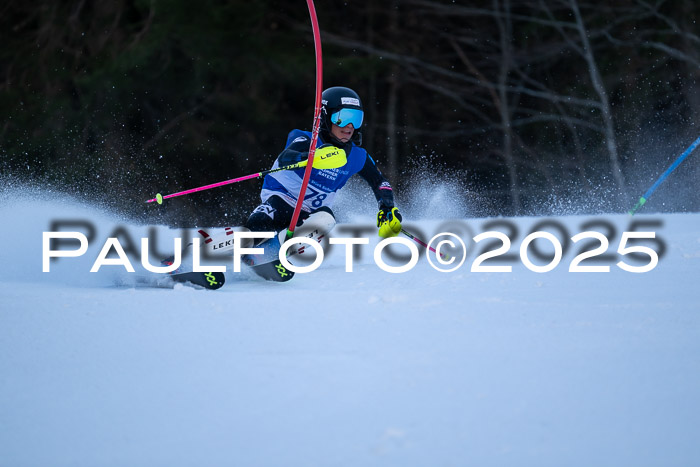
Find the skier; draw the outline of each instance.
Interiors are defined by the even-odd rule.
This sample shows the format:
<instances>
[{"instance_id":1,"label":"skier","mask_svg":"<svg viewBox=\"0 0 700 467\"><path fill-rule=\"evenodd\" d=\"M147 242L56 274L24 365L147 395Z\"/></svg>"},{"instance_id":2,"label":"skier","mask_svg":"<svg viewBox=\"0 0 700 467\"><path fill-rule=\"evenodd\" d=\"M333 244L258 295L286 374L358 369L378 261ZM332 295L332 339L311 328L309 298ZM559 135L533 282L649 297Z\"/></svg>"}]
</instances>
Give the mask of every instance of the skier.
<instances>
[{"instance_id":1,"label":"skier","mask_svg":"<svg viewBox=\"0 0 700 467\"><path fill-rule=\"evenodd\" d=\"M356 92L346 87L332 87L323 91L319 138L315 158L322 157L340 149L346 153L347 163L338 169L312 169L296 231L297 236L306 235L319 241L335 226L335 218L332 207L336 194L355 173L365 179L373 191L378 203L377 225L379 236L385 238L400 234L402 217L394 203L392 188L365 149L361 148L361 134L359 130L362 126L364 114L361 100ZM291 221L304 175L304 168L271 173L265 177L261 193L262 203L252 212L244 226L254 232L286 231ZM295 129L289 133L285 149L278 156L272 168L284 167L307 159L312 137L312 132Z\"/></svg>"}]
</instances>

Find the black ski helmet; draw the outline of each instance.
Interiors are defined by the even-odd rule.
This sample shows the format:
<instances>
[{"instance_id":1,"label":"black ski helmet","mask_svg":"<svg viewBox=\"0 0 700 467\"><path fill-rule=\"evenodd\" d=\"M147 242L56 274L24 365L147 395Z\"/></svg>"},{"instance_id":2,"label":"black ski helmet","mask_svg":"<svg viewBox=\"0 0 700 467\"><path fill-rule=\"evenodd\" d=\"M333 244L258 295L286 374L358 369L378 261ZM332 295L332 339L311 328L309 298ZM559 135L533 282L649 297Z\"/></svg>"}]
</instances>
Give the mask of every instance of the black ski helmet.
<instances>
[{"instance_id":1,"label":"black ski helmet","mask_svg":"<svg viewBox=\"0 0 700 467\"><path fill-rule=\"evenodd\" d=\"M363 111L362 103L358 94L350 88L337 86L329 88L323 91L322 96L321 128L328 136L332 127L331 116L342 109L353 109ZM361 136L358 125L353 125L355 128L355 133L353 136L353 140L357 145L361 145Z\"/></svg>"}]
</instances>

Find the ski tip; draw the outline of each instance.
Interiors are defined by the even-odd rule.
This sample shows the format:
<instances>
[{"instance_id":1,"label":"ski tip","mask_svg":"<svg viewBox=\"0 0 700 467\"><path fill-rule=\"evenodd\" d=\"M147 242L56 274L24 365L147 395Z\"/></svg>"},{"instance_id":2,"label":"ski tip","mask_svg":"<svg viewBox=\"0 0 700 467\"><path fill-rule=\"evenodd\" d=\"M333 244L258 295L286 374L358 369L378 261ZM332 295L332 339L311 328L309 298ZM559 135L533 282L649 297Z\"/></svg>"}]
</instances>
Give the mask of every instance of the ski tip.
<instances>
[{"instance_id":1,"label":"ski tip","mask_svg":"<svg viewBox=\"0 0 700 467\"><path fill-rule=\"evenodd\" d=\"M163 200L163 196L159 193L157 193L155 198L156 200L159 205L162 204Z\"/></svg>"}]
</instances>

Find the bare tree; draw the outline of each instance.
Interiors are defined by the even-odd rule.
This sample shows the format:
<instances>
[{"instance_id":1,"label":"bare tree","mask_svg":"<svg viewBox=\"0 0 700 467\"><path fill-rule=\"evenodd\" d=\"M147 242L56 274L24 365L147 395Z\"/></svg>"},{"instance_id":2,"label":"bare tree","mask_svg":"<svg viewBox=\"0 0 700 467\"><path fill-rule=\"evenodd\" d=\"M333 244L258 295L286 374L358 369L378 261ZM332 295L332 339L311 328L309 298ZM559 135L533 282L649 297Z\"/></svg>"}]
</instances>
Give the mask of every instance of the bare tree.
<instances>
[{"instance_id":1,"label":"bare tree","mask_svg":"<svg viewBox=\"0 0 700 467\"><path fill-rule=\"evenodd\" d=\"M389 85L387 111L387 152L388 158L389 176L391 180L397 180L399 169L399 153L397 139L398 102L401 83L400 80L400 67L395 61L390 68ZM393 0L388 4L390 5L389 18L389 36L396 40L400 39L401 33L399 26L399 0Z\"/></svg>"}]
</instances>

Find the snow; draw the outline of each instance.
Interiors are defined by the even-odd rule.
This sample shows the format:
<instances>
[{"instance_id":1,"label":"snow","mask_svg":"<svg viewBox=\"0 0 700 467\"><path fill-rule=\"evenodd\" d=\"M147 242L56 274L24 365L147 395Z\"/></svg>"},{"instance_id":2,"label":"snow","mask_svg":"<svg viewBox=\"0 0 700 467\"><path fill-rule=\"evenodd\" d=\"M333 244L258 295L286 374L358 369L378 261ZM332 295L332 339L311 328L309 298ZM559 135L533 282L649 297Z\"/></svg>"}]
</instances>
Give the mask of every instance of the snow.
<instances>
[{"instance_id":1,"label":"snow","mask_svg":"<svg viewBox=\"0 0 700 467\"><path fill-rule=\"evenodd\" d=\"M169 288L142 287L121 266L103 266L97 274L88 272L109 234L123 226L135 240L148 235L148 228L61 196L6 194L0 210L5 225L0 242L0 466L49 465L151 465L340 466L372 465L423 466L475 465L484 466L697 465L700 461L700 304L695 289L700 269L700 214L493 219L423 220L406 223L426 241L451 223L468 244L466 263L454 273L439 273L422 258L414 269L401 275L384 272L372 260L375 237L363 249L352 273L345 272L343 250L336 246L315 273L299 274L289 283L267 283L247 273L227 273L227 285L215 292L179 285ZM636 275L619 269L616 261L643 264L614 254L610 273L571 273L567 267L581 246L570 246L558 267L547 273L530 272L518 257L521 239L543 220L558 223L573 237L589 221L603 222L616 228L607 253L617 252L621 235L634 219L657 223L654 232L666 249L653 271ZM85 256L52 261L51 272L42 273L42 235L54 220L85 220L97 229ZM479 273L469 271L479 248L469 239L496 222L510 226L512 260L483 264L512 265L511 273ZM158 251L165 251L180 231L159 227ZM349 236L349 226L340 224L332 235Z\"/></svg>"}]
</instances>

